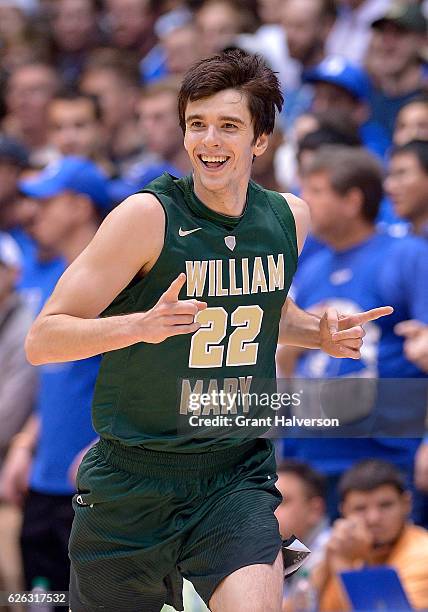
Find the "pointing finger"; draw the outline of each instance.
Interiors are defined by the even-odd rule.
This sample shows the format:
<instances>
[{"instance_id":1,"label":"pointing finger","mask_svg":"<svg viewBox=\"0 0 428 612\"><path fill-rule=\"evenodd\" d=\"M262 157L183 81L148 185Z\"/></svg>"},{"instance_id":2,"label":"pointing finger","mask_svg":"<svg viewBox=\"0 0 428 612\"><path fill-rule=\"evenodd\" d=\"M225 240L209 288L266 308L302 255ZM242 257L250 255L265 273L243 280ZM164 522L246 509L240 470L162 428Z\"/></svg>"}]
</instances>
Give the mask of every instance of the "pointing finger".
<instances>
[{"instance_id":1,"label":"pointing finger","mask_svg":"<svg viewBox=\"0 0 428 612\"><path fill-rule=\"evenodd\" d=\"M173 281L169 287L163 294L161 297L161 300L167 302L174 302L178 301L179 294L186 281L186 274L180 273L178 277Z\"/></svg>"},{"instance_id":2,"label":"pointing finger","mask_svg":"<svg viewBox=\"0 0 428 612\"><path fill-rule=\"evenodd\" d=\"M366 323L388 315L392 314L394 309L390 306L385 306L376 308L363 312L352 315L341 320L341 327L344 328L362 325Z\"/></svg>"}]
</instances>

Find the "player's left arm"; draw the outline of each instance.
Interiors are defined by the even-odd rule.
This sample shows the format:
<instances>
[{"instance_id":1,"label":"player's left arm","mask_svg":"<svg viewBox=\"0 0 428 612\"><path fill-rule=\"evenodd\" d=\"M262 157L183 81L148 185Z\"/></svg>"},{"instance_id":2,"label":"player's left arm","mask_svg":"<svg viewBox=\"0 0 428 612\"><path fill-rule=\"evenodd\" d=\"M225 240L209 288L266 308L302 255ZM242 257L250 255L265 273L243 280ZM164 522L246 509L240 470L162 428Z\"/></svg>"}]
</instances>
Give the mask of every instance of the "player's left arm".
<instances>
[{"instance_id":1,"label":"player's left arm","mask_svg":"<svg viewBox=\"0 0 428 612\"><path fill-rule=\"evenodd\" d=\"M329 308L322 317L306 312L300 308L288 297L282 309L280 324L278 343L310 349L320 349L334 357L359 359L361 355L360 351L365 333L362 325L368 322L390 314L394 311L390 305L351 315L344 315L339 313L333 308ZM303 248L310 225L310 216L308 204L292 194L284 194L292 212L295 220L298 249L299 254Z\"/></svg>"}]
</instances>

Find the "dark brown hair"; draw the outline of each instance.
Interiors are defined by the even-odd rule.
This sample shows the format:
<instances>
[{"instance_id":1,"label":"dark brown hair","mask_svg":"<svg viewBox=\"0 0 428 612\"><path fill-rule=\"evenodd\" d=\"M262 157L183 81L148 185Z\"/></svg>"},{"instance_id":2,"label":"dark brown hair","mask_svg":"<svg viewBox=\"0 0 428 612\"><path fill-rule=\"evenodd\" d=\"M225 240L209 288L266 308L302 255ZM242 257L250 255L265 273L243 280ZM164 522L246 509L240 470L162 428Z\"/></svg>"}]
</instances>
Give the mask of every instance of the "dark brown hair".
<instances>
[{"instance_id":1,"label":"dark brown hair","mask_svg":"<svg viewBox=\"0 0 428 612\"><path fill-rule=\"evenodd\" d=\"M285 473L294 475L302 481L308 498L319 497L325 500L326 494L326 478L320 473L315 470L308 464L304 462L292 459L284 459L277 465L277 474Z\"/></svg>"},{"instance_id":2,"label":"dark brown hair","mask_svg":"<svg viewBox=\"0 0 428 612\"><path fill-rule=\"evenodd\" d=\"M372 222L376 219L383 194L382 181L382 171L380 165L374 156L362 148L337 145L327 145L321 147L303 171L304 176L326 171L328 174L332 189L341 195L344 195L354 188L361 190L363 200L361 212L366 220Z\"/></svg>"},{"instance_id":3,"label":"dark brown hair","mask_svg":"<svg viewBox=\"0 0 428 612\"><path fill-rule=\"evenodd\" d=\"M269 134L273 132L275 121L275 107L280 113L283 105L283 97L278 79L274 72L269 68L261 56L249 54L236 48L202 60L191 67L184 77L179 94L178 105L180 125L184 134L185 130L185 112L188 102L206 98L226 89L236 89L246 94L250 113L252 118L255 140L264 133Z\"/></svg>"},{"instance_id":4,"label":"dark brown hair","mask_svg":"<svg viewBox=\"0 0 428 612\"><path fill-rule=\"evenodd\" d=\"M382 486L389 485L393 487L401 494L405 491L405 486L403 477L396 467L392 464L383 460L369 459L357 463L344 473L339 482L338 489L340 500L342 503L348 494L353 491L366 492L372 491Z\"/></svg>"}]
</instances>

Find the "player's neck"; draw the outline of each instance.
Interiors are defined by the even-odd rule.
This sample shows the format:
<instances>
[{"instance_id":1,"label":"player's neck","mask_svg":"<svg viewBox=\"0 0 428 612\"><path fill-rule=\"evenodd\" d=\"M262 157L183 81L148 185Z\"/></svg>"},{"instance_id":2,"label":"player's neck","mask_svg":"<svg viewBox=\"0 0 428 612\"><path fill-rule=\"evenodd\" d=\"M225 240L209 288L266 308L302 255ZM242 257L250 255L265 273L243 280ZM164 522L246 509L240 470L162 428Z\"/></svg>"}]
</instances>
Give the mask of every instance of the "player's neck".
<instances>
[{"instance_id":1,"label":"player's neck","mask_svg":"<svg viewBox=\"0 0 428 612\"><path fill-rule=\"evenodd\" d=\"M222 190L211 191L202 184L196 175L194 175L194 191L196 195L207 207L216 212L225 215L238 217L243 213L246 201L248 186L248 180L240 182L235 185L229 185Z\"/></svg>"}]
</instances>

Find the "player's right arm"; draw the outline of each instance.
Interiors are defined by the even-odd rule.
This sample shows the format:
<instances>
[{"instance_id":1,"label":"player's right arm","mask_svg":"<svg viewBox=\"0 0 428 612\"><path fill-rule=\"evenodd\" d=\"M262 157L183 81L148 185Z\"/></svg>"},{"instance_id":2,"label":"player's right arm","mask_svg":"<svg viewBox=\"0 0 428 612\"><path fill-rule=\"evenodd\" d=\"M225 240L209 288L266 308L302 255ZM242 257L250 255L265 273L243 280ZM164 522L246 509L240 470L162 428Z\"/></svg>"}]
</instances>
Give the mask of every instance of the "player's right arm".
<instances>
[{"instance_id":1,"label":"player's right arm","mask_svg":"<svg viewBox=\"0 0 428 612\"><path fill-rule=\"evenodd\" d=\"M161 205L155 197L149 194L138 194L129 198L109 214L88 246L70 265L60 279L51 297L33 324L26 341L27 358L34 365L53 362L62 362L87 358L101 353L126 347L142 341L156 343L174 335L195 332L200 326L193 322L195 314L207 304L193 300L178 301L178 294L186 279L184 274L179 275L161 297L156 305L148 311L104 318L96 318L129 283L137 274L150 268L159 256L163 246L165 226L165 214Z\"/></svg>"}]
</instances>

